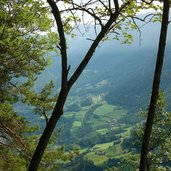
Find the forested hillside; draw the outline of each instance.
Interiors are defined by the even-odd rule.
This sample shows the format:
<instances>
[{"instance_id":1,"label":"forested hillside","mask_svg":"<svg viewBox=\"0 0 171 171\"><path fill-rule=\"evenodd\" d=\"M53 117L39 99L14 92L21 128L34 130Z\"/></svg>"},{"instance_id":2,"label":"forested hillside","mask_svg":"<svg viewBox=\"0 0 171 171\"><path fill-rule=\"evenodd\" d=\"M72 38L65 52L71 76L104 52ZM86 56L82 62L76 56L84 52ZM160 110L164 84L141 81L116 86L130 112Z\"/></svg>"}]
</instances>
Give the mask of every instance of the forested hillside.
<instances>
[{"instance_id":1,"label":"forested hillside","mask_svg":"<svg viewBox=\"0 0 171 171\"><path fill-rule=\"evenodd\" d=\"M160 25L157 23L151 23L144 26L141 31L141 38L138 37L139 33L134 31L132 33L134 37L135 41L131 45L127 45L121 44L117 41L110 40L102 43L90 63L74 88L71 92L71 96L77 95L78 96L83 96L86 94L92 94L96 95L103 94L105 100L109 103L120 106L125 107L127 110L134 111L140 108L146 108L148 103L148 99L150 95L152 81L155 64L157 46L159 37L158 37ZM171 85L169 73L171 72L170 63L171 49L170 51L171 41L170 37L171 33L171 27L169 27L168 36L168 43L166 49L163 73L162 72L161 88L166 94L168 98L170 97L169 92L168 94ZM38 85L42 85L45 79L50 80L55 80L57 76L56 86L59 87L60 78L56 72L56 68L58 68L58 72L60 72L60 59L53 56L52 61L52 65L49 66L47 70L43 72ZM86 39L94 35L94 31L90 25L89 27L89 32L83 37L77 37L73 40L74 44L81 44L85 49L90 45L90 41ZM76 49L72 49L72 45L70 46L69 53L71 57L70 61L71 65L71 72L77 64L80 59L82 52Z\"/></svg>"},{"instance_id":2,"label":"forested hillside","mask_svg":"<svg viewBox=\"0 0 171 171\"><path fill-rule=\"evenodd\" d=\"M157 44L157 37L153 36L158 34L159 29L159 25L153 22L152 24L146 25L142 31L143 39L140 46L139 43L139 39L130 45L123 45L113 41L107 41L102 44L92 61L88 66L74 87L67 102L64 115L59 122L58 127L61 131L57 141L60 145L65 144L66 149L72 149L79 146L84 152L83 154L97 166L108 161L110 157L113 158L111 164L121 160L122 156L127 148L125 139L129 136L132 125L142 120L143 118L140 114L140 110L146 110L149 100L155 63ZM163 90L166 97L166 105L168 110L170 110L170 98L171 82L170 75L171 71L170 62L171 53L170 48L170 40L168 37L164 66L161 83L161 90ZM55 68L60 66L59 65L55 56L51 59L54 61L47 71L43 71L42 77L39 78L38 85L42 85L44 81L56 78L56 72ZM80 59L79 51L69 51L71 56L73 56L70 62L73 68ZM83 37L81 38L75 38L74 43L85 45L85 49L90 42ZM60 76L56 81L56 87L59 87ZM147 31L154 30L153 35L149 36ZM97 169L104 169L108 164L107 163ZM112 148L116 148L116 152L111 152ZM106 154L98 154L102 150ZM89 165L95 169L92 163L87 165ZM87 33L87 37L92 34L94 33ZM169 34L171 34L170 27L169 29ZM122 145L122 141L124 140L123 148ZM67 168L72 166L70 164Z\"/></svg>"},{"instance_id":3,"label":"forested hillside","mask_svg":"<svg viewBox=\"0 0 171 171\"><path fill-rule=\"evenodd\" d=\"M84 171L171 171L171 58L171 14L169 18L170 1L126 0L121 1L91 0L76 1L72 0L62 1L46 0L22 0L12 1L0 0L0 7L0 128L0 170L7 171Z\"/></svg>"}]
</instances>

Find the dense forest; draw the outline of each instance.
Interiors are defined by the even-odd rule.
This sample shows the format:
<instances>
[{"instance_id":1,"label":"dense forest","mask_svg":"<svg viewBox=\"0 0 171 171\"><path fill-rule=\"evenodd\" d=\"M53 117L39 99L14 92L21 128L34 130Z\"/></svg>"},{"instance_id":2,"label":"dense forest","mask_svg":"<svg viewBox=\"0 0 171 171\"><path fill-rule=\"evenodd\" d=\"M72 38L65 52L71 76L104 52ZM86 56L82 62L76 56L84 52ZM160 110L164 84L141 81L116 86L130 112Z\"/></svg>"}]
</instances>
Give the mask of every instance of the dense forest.
<instances>
[{"instance_id":1,"label":"dense forest","mask_svg":"<svg viewBox=\"0 0 171 171\"><path fill-rule=\"evenodd\" d=\"M0 0L0 7L0 138L0 171L38 171L122 171L171 171L171 165L171 49L170 4L169 0L160 1L154 0L125 0L121 1L115 0L88 0L79 1L69 0L63 1L45 0Z\"/></svg>"}]
</instances>

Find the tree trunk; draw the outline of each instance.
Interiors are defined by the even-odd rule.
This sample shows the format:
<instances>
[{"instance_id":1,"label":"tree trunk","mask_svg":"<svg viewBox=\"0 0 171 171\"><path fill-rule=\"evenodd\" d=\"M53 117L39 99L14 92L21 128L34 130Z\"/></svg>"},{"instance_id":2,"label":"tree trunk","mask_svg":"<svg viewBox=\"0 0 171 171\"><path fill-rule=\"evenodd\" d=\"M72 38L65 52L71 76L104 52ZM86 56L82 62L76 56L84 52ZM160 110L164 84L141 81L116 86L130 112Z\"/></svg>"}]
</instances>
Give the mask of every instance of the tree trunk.
<instances>
[{"instance_id":1,"label":"tree trunk","mask_svg":"<svg viewBox=\"0 0 171 171\"><path fill-rule=\"evenodd\" d=\"M73 85L77 80L85 68L92 57L97 47L102 40L108 32L109 31L111 26L116 20L123 9L131 3L127 2L120 7L116 7L117 10L113 13L111 14L109 19L100 32L90 47L82 61L68 81L67 76L69 68L67 70L67 62L66 45L63 26L59 11L57 6L54 0L47 0L52 9L52 12L55 18L57 24L59 36L60 38L60 48L62 60L62 88L59 95L58 100L56 104L52 114L46 127L40 139L32 158L29 166L28 171L37 171L40 162L47 145L54 129L60 117L63 113L63 108L67 97L70 90ZM115 0L115 4L117 5L118 0Z\"/></svg>"},{"instance_id":2,"label":"tree trunk","mask_svg":"<svg viewBox=\"0 0 171 171\"><path fill-rule=\"evenodd\" d=\"M162 70L164 55L165 48L167 35L168 22L169 10L170 7L169 0L164 0L163 5L163 14L161 28L159 43L156 66L154 76L152 89L152 93L149 107L148 112L148 114L143 139L141 151L141 155L139 171L146 171L147 169L147 157L149 150L149 146L150 138L152 130L153 123L155 114L155 110L158 97L158 95L160 83L161 74Z\"/></svg>"},{"instance_id":3,"label":"tree trunk","mask_svg":"<svg viewBox=\"0 0 171 171\"><path fill-rule=\"evenodd\" d=\"M53 131L56 125L56 124L60 117L63 113L63 107L66 100L68 93L69 92L65 93L61 90L60 94L59 95L58 100L53 111L52 115L49 120L41 137L40 138L39 142L33 155L29 166L28 171L37 171L38 167L44 152L46 148Z\"/></svg>"}]
</instances>

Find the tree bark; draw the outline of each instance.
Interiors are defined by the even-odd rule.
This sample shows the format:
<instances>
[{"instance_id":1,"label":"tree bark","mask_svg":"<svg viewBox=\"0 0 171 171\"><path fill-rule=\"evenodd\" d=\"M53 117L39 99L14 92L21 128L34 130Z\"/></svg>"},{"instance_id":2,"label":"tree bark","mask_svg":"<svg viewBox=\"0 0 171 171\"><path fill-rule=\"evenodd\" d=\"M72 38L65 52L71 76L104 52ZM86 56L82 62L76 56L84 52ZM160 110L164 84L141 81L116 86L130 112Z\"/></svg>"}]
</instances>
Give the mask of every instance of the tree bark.
<instances>
[{"instance_id":1,"label":"tree bark","mask_svg":"<svg viewBox=\"0 0 171 171\"><path fill-rule=\"evenodd\" d=\"M47 125L44 130L43 134L42 134L38 144L32 158L29 166L28 171L37 171L38 167L44 152L46 148L50 138L56 125L56 124L60 117L63 113L63 107L65 103L66 99L68 93L65 93L61 91L59 95L58 100L56 104L52 114Z\"/></svg>"},{"instance_id":2,"label":"tree bark","mask_svg":"<svg viewBox=\"0 0 171 171\"><path fill-rule=\"evenodd\" d=\"M40 162L44 152L48 144L49 140L56 125L59 119L63 113L63 108L69 92L74 83L75 83L92 57L97 47L101 41L103 39L110 29L111 25L115 22L123 8L125 8L131 2L128 2L124 4L118 9L113 13L111 15L109 19L96 38L92 44L90 48L80 64L75 71L69 80L67 79L68 73L67 64L67 60L66 45L64 32L62 23L59 11L57 6L54 0L47 0L52 9L52 12L55 18L57 24L59 36L60 38L60 48L62 60L62 81L61 90L56 104L51 116L45 129L40 139L32 158L29 166L28 171L37 171ZM115 0L116 3L119 0Z\"/></svg>"},{"instance_id":3,"label":"tree bark","mask_svg":"<svg viewBox=\"0 0 171 171\"><path fill-rule=\"evenodd\" d=\"M156 65L154 76L153 80L152 93L149 106L147 118L143 140L141 150L141 154L139 171L146 171L147 169L147 157L149 150L149 146L150 138L152 130L153 123L155 114L156 105L158 97L159 88L162 69L164 57L165 45L166 45L167 31L169 20L168 22L169 15L169 11L170 5L169 0L164 0L163 3L163 12L161 28L160 35L158 51Z\"/></svg>"}]
</instances>

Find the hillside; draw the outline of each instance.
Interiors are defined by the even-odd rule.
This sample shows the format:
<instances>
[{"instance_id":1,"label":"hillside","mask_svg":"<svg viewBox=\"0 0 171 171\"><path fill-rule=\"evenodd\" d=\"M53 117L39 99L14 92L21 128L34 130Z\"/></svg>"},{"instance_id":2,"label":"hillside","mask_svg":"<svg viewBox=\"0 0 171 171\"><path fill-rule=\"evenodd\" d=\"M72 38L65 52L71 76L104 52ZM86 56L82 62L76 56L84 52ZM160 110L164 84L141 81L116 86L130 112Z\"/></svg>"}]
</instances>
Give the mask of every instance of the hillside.
<instances>
[{"instance_id":1,"label":"hillside","mask_svg":"<svg viewBox=\"0 0 171 171\"><path fill-rule=\"evenodd\" d=\"M71 91L70 96L84 96L90 94L96 95L103 94L106 101L111 104L121 106L127 109L127 110L134 111L140 108L146 108L148 103L148 99L150 95L151 87L152 82L156 56L157 51L158 39L160 25L156 23L150 23L142 28L141 40L139 40L138 32L131 32L134 36L134 43L130 45L124 45L119 43L118 41L112 40L101 43L99 47L95 52L94 56L74 87ZM77 66L82 57L86 50L90 46L91 42L85 38L93 38L93 32L90 28L90 31L84 35L86 37L78 37L73 40L68 40L69 48L69 64L71 65L71 69L70 74L72 74L73 69ZM170 75L171 70L170 63L171 52L170 48L171 44L171 27L169 27L168 42L165 55L164 69L163 70L161 84L161 89L168 92L171 86ZM42 85L43 80L49 80L53 79L56 83L56 88L60 86L60 73L60 58L56 57L52 54L52 64L47 70L43 72L38 85ZM76 49L77 46L72 46L72 44L79 44L79 48L81 51ZM170 93L166 93L169 99L169 94Z\"/></svg>"},{"instance_id":2,"label":"hillside","mask_svg":"<svg viewBox=\"0 0 171 171\"><path fill-rule=\"evenodd\" d=\"M57 140L57 144L65 144L65 149L71 149L79 146L82 155L89 160L93 161L94 164L101 169L106 166L110 165L109 159L114 160L113 163L121 159L120 158L125 152L122 146L123 140L129 136L132 125L141 120L138 111L142 109L146 110L148 104L153 76L158 42L158 37L155 36L159 34L159 24L153 23L146 26L142 29L142 36L141 45L139 45L138 32L132 32L135 38L135 42L130 45L123 45L116 41L112 40L103 42L96 51L92 60L83 73L71 91L65 107L65 111L56 128L61 130ZM69 62L71 66L70 74L72 74L73 69L77 66L87 48L90 44L92 42L85 39L88 37L93 37L93 32L89 32L83 37L78 37L73 40L68 40L69 48ZM48 54L52 57L52 64L45 69L37 81L36 88L39 91L46 81L54 80L55 84L55 93L60 85L60 58L53 53ZM161 88L165 93L167 98L168 109L171 110L171 58L171 40L169 35L168 38L168 42L165 57L164 67L162 75ZM37 122L37 116L31 115L29 114L33 112L29 109L26 111L24 107L24 115L33 123ZM44 123L44 119L38 117L41 128ZM18 106L18 110L22 113L23 107ZM79 50L77 46L71 46L76 44L80 45ZM169 27L169 34L171 34L171 27Z\"/></svg>"}]
</instances>

